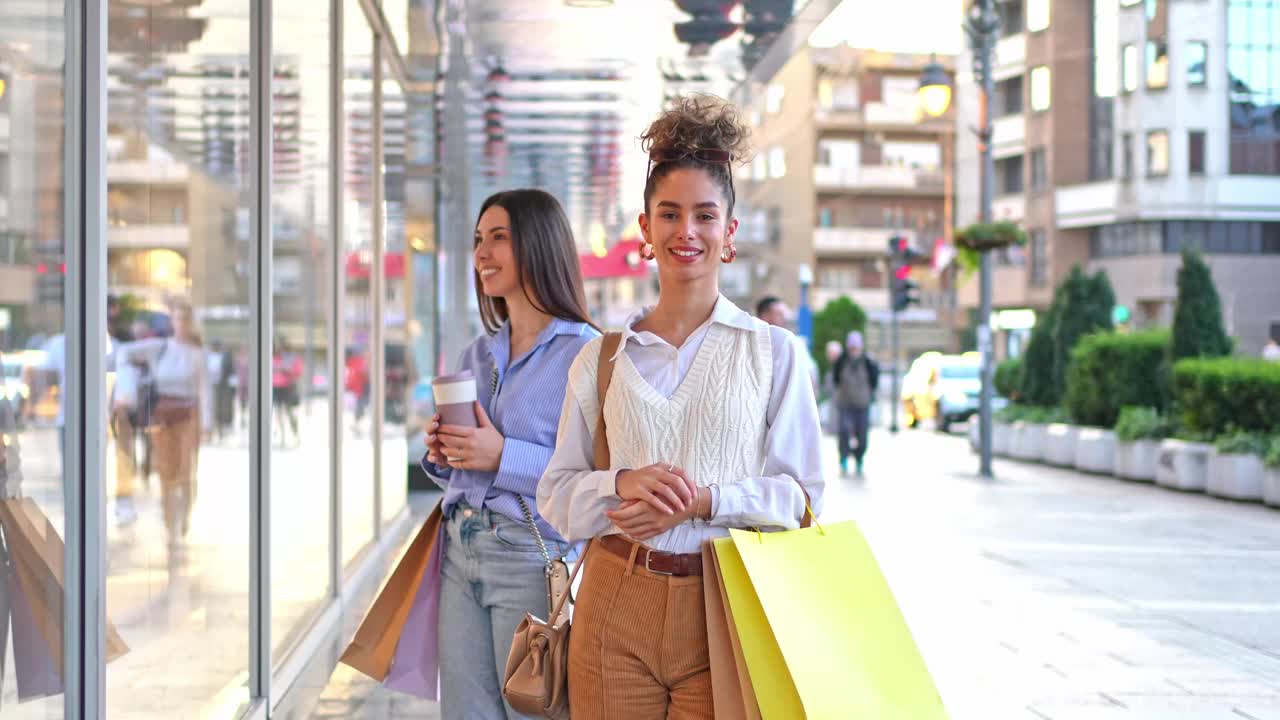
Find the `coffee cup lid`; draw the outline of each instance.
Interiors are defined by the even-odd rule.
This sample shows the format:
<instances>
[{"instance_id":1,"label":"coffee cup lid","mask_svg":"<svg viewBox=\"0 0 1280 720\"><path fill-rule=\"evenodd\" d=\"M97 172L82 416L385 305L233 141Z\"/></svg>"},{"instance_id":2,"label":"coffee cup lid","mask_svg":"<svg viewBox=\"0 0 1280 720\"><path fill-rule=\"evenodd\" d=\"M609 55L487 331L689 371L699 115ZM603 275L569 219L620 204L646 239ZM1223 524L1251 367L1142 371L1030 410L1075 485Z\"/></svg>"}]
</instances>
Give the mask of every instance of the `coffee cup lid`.
<instances>
[{"instance_id":1,"label":"coffee cup lid","mask_svg":"<svg viewBox=\"0 0 1280 720\"><path fill-rule=\"evenodd\" d=\"M438 376L433 379L433 384L446 384L458 382L472 381L476 378L470 370L465 369L452 374Z\"/></svg>"}]
</instances>

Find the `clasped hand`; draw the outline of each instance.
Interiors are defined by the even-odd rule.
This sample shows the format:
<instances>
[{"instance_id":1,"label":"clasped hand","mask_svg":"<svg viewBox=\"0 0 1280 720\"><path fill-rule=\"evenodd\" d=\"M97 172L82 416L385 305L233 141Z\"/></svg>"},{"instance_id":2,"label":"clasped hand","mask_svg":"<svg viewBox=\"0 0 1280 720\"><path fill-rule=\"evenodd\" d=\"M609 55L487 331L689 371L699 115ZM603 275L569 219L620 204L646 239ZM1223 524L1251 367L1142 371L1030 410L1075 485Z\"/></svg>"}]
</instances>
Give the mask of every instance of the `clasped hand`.
<instances>
[{"instance_id":1,"label":"clasped hand","mask_svg":"<svg viewBox=\"0 0 1280 720\"><path fill-rule=\"evenodd\" d=\"M695 517L708 517L710 513L710 489L698 487L683 470L666 463L659 463L638 469L620 471L616 477L616 493L623 501L617 509L606 512L607 517L626 534L639 541L647 540Z\"/></svg>"}]
</instances>

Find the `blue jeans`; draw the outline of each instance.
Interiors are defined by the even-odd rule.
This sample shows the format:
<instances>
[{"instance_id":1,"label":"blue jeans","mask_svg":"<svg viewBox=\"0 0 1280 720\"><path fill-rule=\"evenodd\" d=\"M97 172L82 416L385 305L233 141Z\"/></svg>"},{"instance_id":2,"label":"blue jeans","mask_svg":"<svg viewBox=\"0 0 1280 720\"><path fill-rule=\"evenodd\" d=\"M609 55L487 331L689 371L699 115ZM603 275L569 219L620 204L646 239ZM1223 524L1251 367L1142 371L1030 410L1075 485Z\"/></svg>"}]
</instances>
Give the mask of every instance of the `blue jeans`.
<instances>
[{"instance_id":1,"label":"blue jeans","mask_svg":"<svg viewBox=\"0 0 1280 720\"><path fill-rule=\"evenodd\" d=\"M548 614L544 561L528 526L486 509L478 510L460 502L447 517L443 560L438 637L441 672L441 710L444 720L500 720L526 717L514 712L501 696L502 682L515 628L528 612L545 619ZM563 556L568 546L547 539L547 549L553 558Z\"/></svg>"},{"instance_id":2,"label":"blue jeans","mask_svg":"<svg viewBox=\"0 0 1280 720\"><path fill-rule=\"evenodd\" d=\"M870 421L870 407L843 406L838 408L839 421L837 436L840 460L843 467L847 464L848 458L851 454L860 467L867 450L867 444Z\"/></svg>"}]
</instances>

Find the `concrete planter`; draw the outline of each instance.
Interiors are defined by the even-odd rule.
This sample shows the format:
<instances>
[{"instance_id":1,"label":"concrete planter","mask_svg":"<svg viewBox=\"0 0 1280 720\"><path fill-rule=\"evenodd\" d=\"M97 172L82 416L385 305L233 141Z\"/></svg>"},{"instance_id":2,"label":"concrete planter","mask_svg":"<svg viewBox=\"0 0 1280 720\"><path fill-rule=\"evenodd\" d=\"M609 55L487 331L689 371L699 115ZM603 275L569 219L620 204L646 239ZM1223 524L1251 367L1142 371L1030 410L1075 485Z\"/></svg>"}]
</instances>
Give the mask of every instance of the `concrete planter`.
<instances>
[{"instance_id":1,"label":"concrete planter","mask_svg":"<svg viewBox=\"0 0 1280 720\"><path fill-rule=\"evenodd\" d=\"M1005 456L1009 455L1013 431L1012 425L1008 423L997 422L993 422L992 431L992 454Z\"/></svg>"},{"instance_id":2,"label":"concrete planter","mask_svg":"<svg viewBox=\"0 0 1280 720\"><path fill-rule=\"evenodd\" d=\"M1065 424L1052 424L1047 427L1044 448L1044 461L1049 464L1062 467L1072 467L1075 462L1077 439L1079 428Z\"/></svg>"},{"instance_id":3,"label":"concrete planter","mask_svg":"<svg viewBox=\"0 0 1280 720\"><path fill-rule=\"evenodd\" d=\"M1115 463L1116 440L1114 432L1097 428L1079 428L1076 441L1075 467L1083 472L1110 474L1114 471Z\"/></svg>"},{"instance_id":4,"label":"concrete planter","mask_svg":"<svg viewBox=\"0 0 1280 720\"><path fill-rule=\"evenodd\" d=\"M1264 470L1263 483L1263 501L1268 505L1280 508L1280 468L1267 468Z\"/></svg>"},{"instance_id":5,"label":"concrete planter","mask_svg":"<svg viewBox=\"0 0 1280 720\"><path fill-rule=\"evenodd\" d=\"M1264 469L1261 458L1254 454L1229 454L1221 453L1215 449L1210 453L1208 467L1207 492L1215 496L1241 500L1261 500L1263 496L1263 473Z\"/></svg>"},{"instance_id":6,"label":"concrete planter","mask_svg":"<svg viewBox=\"0 0 1280 720\"><path fill-rule=\"evenodd\" d=\"M1125 479L1146 482L1152 482L1156 480L1160 454L1160 441L1145 439L1132 442L1117 442L1116 447L1114 471L1115 475Z\"/></svg>"},{"instance_id":7,"label":"concrete planter","mask_svg":"<svg viewBox=\"0 0 1280 720\"><path fill-rule=\"evenodd\" d=\"M1017 459L1037 462L1043 460L1046 442L1047 426L1022 422L1015 422L1012 427L1012 435L1010 445L1010 455Z\"/></svg>"},{"instance_id":8,"label":"concrete planter","mask_svg":"<svg viewBox=\"0 0 1280 720\"><path fill-rule=\"evenodd\" d=\"M1168 439L1161 442L1156 479L1158 485L1186 491L1204 491L1207 486L1209 456L1213 448L1209 444L1185 442L1178 440Z\"/></svg>"}]
</instances>

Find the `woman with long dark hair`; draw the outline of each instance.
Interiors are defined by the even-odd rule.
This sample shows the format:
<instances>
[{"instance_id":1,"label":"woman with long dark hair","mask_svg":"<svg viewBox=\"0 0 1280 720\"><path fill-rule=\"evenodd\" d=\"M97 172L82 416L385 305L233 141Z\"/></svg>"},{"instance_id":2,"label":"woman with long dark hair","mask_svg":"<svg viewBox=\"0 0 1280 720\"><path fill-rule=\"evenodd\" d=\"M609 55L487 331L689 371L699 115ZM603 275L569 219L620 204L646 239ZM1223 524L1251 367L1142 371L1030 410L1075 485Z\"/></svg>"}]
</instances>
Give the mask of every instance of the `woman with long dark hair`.
<instances>
[{"instance_id":1,"label":"woman with long dark hair","mask_svg":"<svg viewBox=\"0 0 1280 720\"><path fill-rule=\"evenodd\" d=\"M748 131L732 106L708 95L683 98L651 124L642 137L649 164L640 226L643 236L642 254L657 261L660 290L657 306L636 312L602 354L602 340L588 343L571 368L556 451L539 488L538 507L558 531L571 541L593 538L576 603L569 649L569 705L574 718L713 718L713 707L702 577L702 544L735 528L788 529L800 526L807 497L816 513L821 511L822 488L819 421L808 370L789 332L752 317L718 292L719 269L736 258L732 163L746 159ZM593 429L603 412L611 467L593 468ZM606 398L597 398L598 363L615 363Z\"/></svg>"},{"instance_id":2,"label":"woman with long dark hair","mask_svg":"<svg viewBox=\"0 0 1280 720\"><path fill-rule=\"evenodd\" d=\"M445 532L438 634L443 718L476 719L519 717L502 699L501 682L515 627L528 611L542 618L548 615L546 568L548 558L563 558L571 546L536 513L536 488L553 450L569 365L582 347L599 333L588 315L576 248L567 217L557 199L541 190L523 189L497 193L483 203L476 226L473 258L477 296L485 332L464 351L455 372L469 371L477 385L476 427L442 425L438 414L427 428L425 469L444 489L443 507Z\"/></svg>"}]
</instances>

